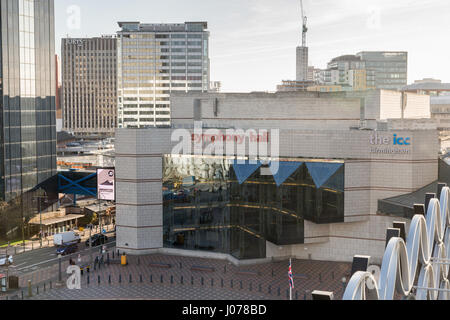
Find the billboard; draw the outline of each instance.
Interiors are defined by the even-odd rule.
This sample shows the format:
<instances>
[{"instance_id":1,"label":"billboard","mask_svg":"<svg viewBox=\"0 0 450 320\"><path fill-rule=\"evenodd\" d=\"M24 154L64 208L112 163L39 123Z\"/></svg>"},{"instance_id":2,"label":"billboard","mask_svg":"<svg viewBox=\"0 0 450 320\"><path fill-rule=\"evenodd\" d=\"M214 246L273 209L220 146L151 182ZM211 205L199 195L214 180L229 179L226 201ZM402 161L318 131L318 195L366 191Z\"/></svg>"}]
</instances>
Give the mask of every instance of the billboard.
<instances>
[{"instance_id":1,"label":"billboard","mask_svg":"<svg viewBox=\"0 0 450 320\"><path fill-rule=\"evenodd\" d=\"M115 201L115 168L104 168L102 169L97 169L97 198L101 200L106 200Z\"/></svg>"}]
</instances>

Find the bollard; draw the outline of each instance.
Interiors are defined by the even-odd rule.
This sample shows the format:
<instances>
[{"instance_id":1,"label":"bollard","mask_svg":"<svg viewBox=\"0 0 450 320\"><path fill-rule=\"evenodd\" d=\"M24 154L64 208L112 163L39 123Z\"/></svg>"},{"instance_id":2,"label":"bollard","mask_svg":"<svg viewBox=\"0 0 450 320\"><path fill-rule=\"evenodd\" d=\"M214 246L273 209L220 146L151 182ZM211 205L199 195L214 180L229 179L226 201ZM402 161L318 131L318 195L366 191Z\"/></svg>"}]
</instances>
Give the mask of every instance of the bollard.
<instances>
[{"instance_id":1,"label":"bollard","mask_svg":"<svg viewBox=\"0 0 450 320\"><path fill-rule=\"evenodd\" d=\"M21 292L21 297L23 301L24 299L23 289Z\"/></svg>"},{"instance_id":2,"label":"bollard","mask_svg":"<svg viewBox=\"0 0 450 320\"><path fill-rule=\"evenodd\" d=\"M112 252L112 259L114 259L114 249Z\"/></svg>"},{"instance_id":3,"label":"bollard","mask_svg":"<svg viewBox=\"0 0 450 320\"><path fill-rule=\"evenodd\" d=\"M129 283L132 283L132 276L133 275L129 274Z\"/></svg>"},{"instance_id":4,"label":"bollard","mask_svg":"<svg viewBox=\"0 0 450 320\"><path fill-rule=\"evenodd\" d=\"M249 290L252 291L252 283L250 281Z\"/></svg>"},{"instance_id":5,"label":"bollard","mask_svg":"<svg viewBox=\"0 0 450 320\"><path fill-rule=\"evenodd\" d=\"M221 286L223 289L224 283L223 278L221 278Z\"/></svg>"},{"instance_id":6,"label":"bollard","mask_svg":"<svg viewBox=\"0 0 450 320\"><path fill-rule=\"evenodd\" d=\"M150 275L150 282L152 283L153 282L152 279L152 275Z\"/></svg>"},{"instance_id":7,"label":"bollard","mask_svg":"<svg viewBox=\"0 0 450 320\"><path fill-rule=\"evenodd\" d=\"M268 289L268 293L271 294L271 286L269 285Z\"/></svg>"},{"instance_id":8,"label":"bollard","mask_svg":"<svg viewBox=\"0 0 450 320\"><path fill-rule=\"evenodd\" d=\"M28 297L32 297L32 291L31 280L28 280Z\"/></svg>"},{"instance_id":9,"label":"bollard","mask_svg":"<svg viewBox=\"0 0 450 320\"><path fill-rule=\"evenodd\" d=\"M89 274L87 277L87 284L89 287L90 279Z\"/></svg>"},{"instance_id":10,"label":"bollard","mask_svg":"<svg viewBox=\"0 0 450 320\"><path fill-rule=\"evenodd\" d=\"M171 275L170 280L171 284L173 284L173 275Z\"/></svg>"},{"instance_id":11,"label":"bollard","mask_svg":"<svg viewBox=\"0 0 450 320\"><path fill-rule=\"evenodd\" d=\"M142 283L143 282L142 275L140 275L140 283Z\"/></svg>"},{"instance_id":12,"label":"bollard","mask_svg":"<svg viewBox=\"0 0 450 320\"><path fill-rule=\"evenodd\" d=\"M109 251L107 254L107 264L109 267L110 264ZM114 256L114 251L113 254Z\"/></svg>"},{"instance_id":13,"label":"bollard","mask_svg":"<svg viewBox=\"0 0 450 320\"><path fill-rule=\"evenodd\" d=\"M204 283L204 279L205 278L201 277L201 284L203 287Z\"/></svg>"},{"instance_id":14,"label":"bollard","mask_svg":"<svg viewBox=\"0 0 450 320\"><path fill-rule=\"evenodd\" d=\"M120 252L118 248L117 252L117 256L120 257Z\"/></svg>"},{"instance_id":15,"label":"bollard","mask_svg":"<svg viewBox=\"0 0 450 320\"><path fill-rule=\"evenodd\" d=\"M240 282L240 289L243 289L242 279Z\"/></svg>"},{"instance_id":16,"label":"bollard","mask_svg":"<svg viewBox=\"0 0 450 320\"><path fill-rule=\"evenodd\" d=\"M214 280L215 279L211 278L211 287L215 286L214 285Z\"/></svg>"},{"instance_id":17,"label":"bollard","mask_svg":"<svg viewBox=\"0 0 450 320\"><path fill-rule=\"evenodd\" d=\"M280 296L280 287L278 287L277 294L277 296Z\"/></svg>"},{"instance_id":18,"label":"bollard","mask_svg":"<svg viewBox=\"0 0 450 320\"><path fill-rule=\"evenodd\" d=\"M296 291L295 294L295 300L298 300L298 291Z\"/></svg>"},{"instance_id":19,"label":"bollard","mask_svg":"<svg viewBox=\"0 0 450 320\"><path fill-rule=\"evenodd\" d=\"M230 283L230 287L233 288L233 280L231 279Z\"/></svg>"},{"instance_id":20,"label":"bollard","mask_svg":"<svg viewBox=\"0 0 450 320\"><path fill-rule=\"evenodd\" d=\"M180 279L180 284L183 285L183 276L181 276Z\"/></svg>"},{"instance_id":21,"label":"bollard","mask_svg":"<svg viewBox=\"0 0 450 320\"><path fill-rule=\"evenodd\" d=\"M119 282L120 284L122 279L121 278L121 274L119 274Z\"/></svg>"},{"instance_id":22,"label":"bollard","mask_svg":"<svg viewBox=\"0 0 450 320\"><path fill-rule=\"evenodd\" d=\"M100 285L100 275L98 275L98 285Z\"/></svg>"},{"instance_id":23,"label":"bollard","mask_svg":"<svg viewBox=\"0 0 450 320\"><path fill-rule=\"evenodd\" d=\"M191 276L191 285L194 285L194 278L195 277Z\"/></svg>"},{"instance_id":24,"label":"bollard","mask_svg":"<svg viewBox=\"0 0 450 320\"><path fill-rule=\"evenodd\" d=\"M160 282L163 283L163 275L161 275L160 278Z\"/></svg>"}]
</instances>

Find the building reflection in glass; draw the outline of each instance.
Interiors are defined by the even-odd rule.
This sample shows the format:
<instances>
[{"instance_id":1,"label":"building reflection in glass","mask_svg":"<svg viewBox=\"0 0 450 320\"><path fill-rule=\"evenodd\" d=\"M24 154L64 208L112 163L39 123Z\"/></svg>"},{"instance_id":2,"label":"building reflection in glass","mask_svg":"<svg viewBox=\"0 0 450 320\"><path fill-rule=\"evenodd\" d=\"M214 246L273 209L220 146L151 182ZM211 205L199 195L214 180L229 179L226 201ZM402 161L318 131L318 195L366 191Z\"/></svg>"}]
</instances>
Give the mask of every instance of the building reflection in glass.
<instances>
[{"instance_id":1,"label":"building reflection in glass","mask_svg":"<svg viewBox=\"0 0 450 320\"><path fill-rule=\"evenodd\" d=\"M322 160L280 159L279 172L273 175L267 165L259 161L256 165L248 162L241 164L232 159L221 157L166 155L163 160L164 236L164 247L194 250L204 250L230 254L238 259L264 258L266 254L266 240L278 245L299 244L304 242L304 219L317 223L335 223L344 221L344 163Z\"/></svg>"}]
</instances>

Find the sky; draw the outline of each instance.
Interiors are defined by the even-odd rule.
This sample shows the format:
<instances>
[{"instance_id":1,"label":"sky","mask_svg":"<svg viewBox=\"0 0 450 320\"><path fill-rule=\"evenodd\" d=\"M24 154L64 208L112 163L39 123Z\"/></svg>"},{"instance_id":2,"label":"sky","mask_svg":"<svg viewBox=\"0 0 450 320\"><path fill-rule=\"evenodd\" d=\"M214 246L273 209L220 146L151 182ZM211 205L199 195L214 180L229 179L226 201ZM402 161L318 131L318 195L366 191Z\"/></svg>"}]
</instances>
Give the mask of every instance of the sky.
<instances>
[{"instance_id":1,"label":"sky","mask_svg":"<svg viewBox=\"0 0 450 320\"><path fill-rule=\"evenodd\" d=\"M274 91L281 80L295 80L295 49L301 42L301 25L300 0L55 0L56 52L60 55L60 40L64 37L90 37L116 33L119 29L117 21L139 21L145 23L183 23L187 21L207 21L210 37L211 81L222 81L222 92ZM450 83L450 0L303 0L305 12L308 19L307 45L309 49L309 64L322 69L332 58L346 54L355 54L361 51L408 51L408 83L425 78L434 78Z\"/></svg>"}]
</instances>

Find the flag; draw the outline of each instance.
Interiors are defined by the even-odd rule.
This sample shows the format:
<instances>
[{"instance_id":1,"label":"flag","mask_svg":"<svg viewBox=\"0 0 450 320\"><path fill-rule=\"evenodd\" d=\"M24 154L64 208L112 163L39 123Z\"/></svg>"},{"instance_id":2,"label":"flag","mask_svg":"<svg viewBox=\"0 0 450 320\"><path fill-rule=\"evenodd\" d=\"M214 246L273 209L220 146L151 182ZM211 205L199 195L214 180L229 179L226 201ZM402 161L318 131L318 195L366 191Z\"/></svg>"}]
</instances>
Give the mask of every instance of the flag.
<instances>
[{"instance_id":1,"label":"flag","mask_svg":"<svg viewBox=\"0 0 450 320\"><path fill-rule=\"evenodd\" d=\"M289 262L289 268L288 272L289 280L289 284L290 288L294 288L293 273L292 275L291 259Z\"/></svg>"}]
</instances>

